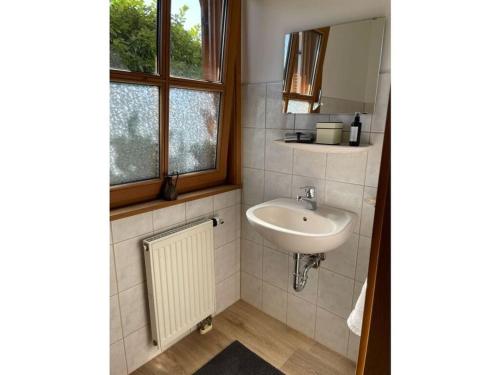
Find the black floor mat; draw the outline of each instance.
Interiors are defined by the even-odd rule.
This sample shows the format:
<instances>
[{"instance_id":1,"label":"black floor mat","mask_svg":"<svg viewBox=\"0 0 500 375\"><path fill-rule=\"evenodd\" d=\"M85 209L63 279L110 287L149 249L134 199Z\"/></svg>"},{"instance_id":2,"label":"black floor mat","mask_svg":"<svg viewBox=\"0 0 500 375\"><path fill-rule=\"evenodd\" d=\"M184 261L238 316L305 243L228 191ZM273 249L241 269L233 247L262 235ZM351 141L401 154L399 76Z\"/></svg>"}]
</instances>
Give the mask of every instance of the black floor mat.
<instances>
[{"instance_id":1,"label":"black floor mat","mask_svg":"<svg viewBox=\"0 0 500 375\"><path fill-rule=\"evenodd\" d=\"M285 375L283 373L248 349L238 341L235 341L223 350L202 367L193 374L195 375Z\"/></svg>"}]
</instances>

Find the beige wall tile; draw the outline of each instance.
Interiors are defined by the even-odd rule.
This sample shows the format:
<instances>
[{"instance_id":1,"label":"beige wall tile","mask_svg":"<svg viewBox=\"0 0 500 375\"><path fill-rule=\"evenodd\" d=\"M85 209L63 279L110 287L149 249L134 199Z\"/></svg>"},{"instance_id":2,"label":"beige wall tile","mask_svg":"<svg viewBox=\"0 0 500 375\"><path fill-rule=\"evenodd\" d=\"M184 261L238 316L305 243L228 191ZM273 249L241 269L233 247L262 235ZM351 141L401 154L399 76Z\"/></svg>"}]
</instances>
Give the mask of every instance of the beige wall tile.
<instances>
[{"instance_id":1,"label":"beige wall tile","mask_svg":"<svg viewBox=\"0 0 500 375\"><path fill-rule=\"evenodd\" d=\"M110 343L114 343L117 341L122 339L122 328L120 314L120 308L118 299L118 295L110 297Z\"/></svg>"},{"instance_id":2,"label":"beige wall tile","mask_svg":"<svg viewBox=\"0 0 500 375\"><path fill-rule=\"evenodd\" d=\"M294 149L293 152L293 174L302 176L313 177L323 179L325 178L326 164L326 154L322 153L313 152Z\"/></svg>"},{"instance_id":3,"label":"beige wall tile","mask_svg":"<svg viewBox=\"0 0 500 375\"><path fill-rule=\"evenodd\" d=\"M389 99L390 87L390 79L391 81L390 73L381 73L379 76L379 81L377 90L377 94L375 106L375 110L373 116L372 128L371 131L374 132L384 132L385 128L386 118Z\"/></svg>"},{"instance_id":4,"label":"beige wall tile","mask_svg":"<svg viewBox=\"0 0 500 375\"><path fill-rule=\"evenodd\" d=\"M129 373L133 371L160 353L159 347L153 345L149 326L145 326L126 337L124 341L125 345L125 349L128 368Z\"/></svg>"},{"instance_id":5,"label":"beige wall tile","mask_svg":"<svg viewBox=\"0 0 500 375\"><path fill-rule=\"evenodd\" d=\"M363 193L363 186L339 182L333 181L326 181L325 185L326 187L326 204L335 207L343 209L357 213L359 215L361 212Z\"/></svg>"},{"instance_id":6,"label":"beige wall tile","mask_svg":"<svg viewBox=\"0 0 500 375\"><path fill-rule=\"evenodd\" d=\"M237 190L233 190L219 194L215 195L214 198L214 210L218 210L236 205L237 203L237 195L241 194L239 189Z\"/></svg>"},{"instance_id":7,"label":"beige wall tile","mask_svg":"<svg viewBox=\"0 0 500 375\"><path fill-rule=\"evenodd\" d=\"M266 129L265 152L265 170L289 174L292 174L293 153L293 149L275 143L272 141L283 138L286 132L285 130L271 129Z\"/></svg>"},{"instance_id":8,"label":"beige wall tile","mask_svg":"<svg viewBox=\"0 0 500 375\"><path fill-rule=\"evenodd\" d=\"M266 128L287 129L294 129L294 115L286 114L282 114L282 84L280 81L275 83L268 83L267 86L266 109Z\"/></svg>"},{"instance_id":9,"label":"beige wall tile","mask_svg":"<svg viewBox=\"0 0 500 375\"><path fill-rule=\"evenodd\" d=\"M153 231L153 227L152 212L149 212L141 214L132 216L122 219L111 221L113 235L113 239L114 243L117 243L129 239L140 236Z\"/></svg>"},{"instance_id":10,"label":"beige wall tile","mask_svg":"<svg viewBox=\"0 0 500 375\"><path fill-rule=\"evenodd\" d=\"M262 245L256 243L252 241L242 240L241 245L241 270L245 272L261 279L262 277L262 271L263 249Z\"/></svg>"},{"instance_id":11,"label":"beige wall tile","mask_svg":"<svg viewBox=\"0 0 500 375\"><path fill-rule=\"evenodd\" d=\"M354 280L324 269L320 269L319 276L318 299L318 306L319 306L342 317L347 318L351 311L354 284Z\"/></svg>"},{"instance_id":12,"label":"beige wall tile","mask_svg":"<svg viewBox=\"0 0 500 375\"><path fill-rule=\"evenodd\" d=\"M288 276L289 274L288 291L289 293L299 297L311 303L316 304L317 299L318 281L318 269L311 268L308 274L308 279L306 285L302 291L296 292L293 288L293 275L295 271L294 269L295 261L291 255L289 258L289 267ZM306 260L302 260L302 266Z\"/></svg>"},{"instance_id":13,"label":"beige wall tile","mask_svg":"<svg viewBox=\"0 0 500 375\"><path fill-rule=\"evenodd\" d=\"M237 226L239 226L240 214L239 206L233 206L226 208L215 211L215 215L219 216L224 222L224 223L214 228L214 243L216 248L233 241L237 238Z\"/></svg>"},{"instance_id":14,"label":"beige wall tile","mask_svg":"<svg viewBox=\"0 0 500 375\"><path fill-rule=\"evenodd\" d=\"M185 222L186 218L186 203L178 204L168 207L153 211L153 226L155 231L166 229L176 224L180 224Z\"/></svg>"},{"instance_id":15,"label":"beige wall tile","mask_svg":"<svg viewBox=\"0 0 500 375\"><path fill-rule=\"evenodd\" d=\"M360 230L360 234L368 237L372 237L373 224L375 208L375 204L370 203L371 200L375 200L377 193L377 189L372 187L365 186L364 189L362 209Z\"/></svg>"},{"instance_id":16,"label":"beige wall tile","mask_svg":"<svg viewBox=\"0 0 500 375\"><path fill-rule=\"evenodd\" d=\"M240 204L242 203L241 199L241 195L242 193L241 189L237 189L236 191L235 189L235 204Z\"/></svg>"},{"instance_id":17,"label":"beige wall tile","mask_svg":"<svg viewBox=\"0 0 500 375\"><path fill-rule=\"evenodd\" d=\"M280 288L286 291L287 290L288 276L288 267L289 257L285 254L269 248L264 247L263 258L263 280L270 284Z\"/></svg>"},{"instance_id":18,"label":"beige wall tile","mask_svg":"<svg viewBox=\"0 0 500 375\"><path fill-rule=\"evenodd\" d=\"M214 209L213 196L204 198L191 201L186 203L186 219L188 220L206 215L213 214Z\"/></svg>"},{"instance_id":19,"label":"beige wall tile","mask_svg":"<svg viewBox=\"0 0 500 375\"><path fill-rule=\"evenodd\" d=\"M334 114L330 115L330 121L338 122L342 122L343 124L343 131L349 132L351 124L354 120L354 114L350 113L343 113L341 114Z\"/></svg>"},{"instance_id":20,"label":"beige wall tile","mask_svg":"<svg viewBox=\"0 0 500 375\"><path fill-rule=\"evenodd\" d=\"M215 282L218 283L222 281L231 275L238 271L239 265L239 258L237 250L237 242L236 240L220 247L215 250Z\"/></svg>"},{"instance_id":21,"label":"beige wall tile","mask_svg":"<svg viewBox=\"0 0 500 375\"><path fill-rule=\"evenodd\" d=\"M292 186L291 197L294 198L298 195L304 195L304 191L300 187L309 186L314 186L316 189L316 199L319 204L325 204L325 180L311 177L300 176L294 175L292 178Z\"/></svg>"},{"instance_id":22,"label":"beige wall tile","mask_svg":"<svg viewBox=\"0 0 500 375\"><path fill-rule=\"evenodd\" d=\"M355 184L364 185L367 159L367 152L360 152L358 153L332 154L327 154L326 179Z\"/></svg>"},{"instance_id":23,"label":"beige wall tile","mask_svg":"<svg viewBox=\"0 0 500 375\"><path fill-rule=\"evenodd\" d=\"M373 118L373 115L371 114L361 114L360 119L361 124L362 122L362 132L370 132L371 130L371 126Z\"/></svg>"},{"instance_id":24,"label":"beige wall tile","mask_svg":"<svg viewBox=\"0 0 500 375\"><path fill-rule=\"evenodd\" d=\"M305 130L316 131L316 122L326 122L330 121L330 115L326 114L297 114L295 117L295 129L301 130Z\"/></svg>"},{"instance_id":25,"label":"beige wall tile","mask_svg":"<svg viewBox=\"0 0 500 375\"><path fill-rule=\"evenodd\" d=\"M287 305L287 325L310 337L314 337L314 333L316 320L315 318L316 314L316 306L309 302L295 296L291 294L288 294Z\"/></svg>"},{"instance_id":26,"label":"beige wall tile","mask_svg":"<svg viewBox=\"0 0 500 375\"><path fill-rule=\"evenodd\" d=\"M353 296L352 304L351 306L353 310L355 306L360 295L362 287L364 283L364 282L355 281L354 291Z\"/></svg>"},{"instance_id":27,"label":"beige wall tile","mask_svg":"<svg viewBox=\"0 0 500 375\"><path fill-rule=\"evenodd\" d=\"M244 272L241 272L241 284L240 288L241 294L241 299L257 308L262 309L262 280Z\"/></svg>"},{"instance_id":28,"label":"beige wall tile","mask_svg":"<svg viewBox=\"0 0 500 375\"><path fill-rule=\"evenodd\" d=\"M327 269L353 279L355 275L357 252L359 239L359 235L352 233L349 239L344 244L332 251L325 253L326 260L321 263L321 268Z\"/></svg>"},{"instance_id":29,"label":"beige wall tile","mask_svg":"<svg viewBox=\"0 0 500 375\"><path fill-rule=\"evenodd\" d=\"M125 337L135 331L147 325L148 321L148 306L146 284L143 283L127 290L119 293L120 306L123 331Z\"/></svg>"},{"instance_id":30,"label":"beige wall tile","mask_svg":"<svg viewBox=\"0 0 500 375\"><path fill-rule=\"evenodd\" d=\"M363 192L363 186L333 181L326 181L325 186L326 196L325 200L327 205L353 212L357 214L356 222L354 224L354 232L359 233L361 211Z\"/></svg>"},{"instance_id":31,"label":"beige wall tile","mask_svg":"<svg viewBox=\"0 0 500 375\"><path fill-rule=\"evenodd\" d=\"M357 362L358 356L359 351L360 337L349 331L348 343L347 356L351 361Z\"/></svg>"},{"instance_id":32,"label":"beige wall tile","mask_svg":"<svg viewBox=\"0 0 500 375\"><path fill-rule=\"evenodd\" d=\"M122 242L114 245L115 261L118 286L118 290L121 291L128 289L144 281L145 279L145 270L142 243L143 239L152 235L154 233L150 233L143 236Z\"/></svg>"},{"instance_id":33,"label":"beige wall tile","mask_svg":"<svg viewBox=\"0 0 500 375\"><path fill-rule=\"evenodd\" d=\"M360 236L358 251L355 280L363 282L367 276L369 261L370 252L371 246L371 239L364 236Z\"/></svg>"},{"instance_id":34,"label":"beige wall tile","mask_svg":"<svg viewBox=\"0 0 500 375\"><path fill-rule=\"evenodd\" d=\"M365 185L375 187L377 187L378 183L379 174L383 142L384 134L380 133L370 133L370 144L372 144L368 151L368 155L366 173Z\"/></svg>"},{"instance_id":35,"label":"beige wall tile","mask_svg":"<svg viewBox=\"0 0 500 375\"><path fill-rule=\"evenodd\" d=\"M242 148L243 152L242 159L242 163L243 167L247 167L259 169L264 169L265 143L265 129L249 128L243 128L243 137Z\"/></svg>"},{"instance_id":36,"label":"beige wall tile","mask_svg":"<svg viewBox=\"0 0 500 375\"><path fill-rule=\"evenodd\" d=\"M268 283L264 281L263 284L263 291L262 310L269 315L277 319L286 324L287 297L287 292Z\"/></svg>"},{"instance_id":37,"label":"beige wall tile","mask_svg":"<svg viewBox=\"0 0 500 375\"><path fill-rule=\"evenodd\" d=\"M241 233L242 239L246 239L261 244L263 243L263 239L261 235L250 225L246 216L246 210L250 208L252 206L246 205L244 206L243 206L241 222L241 229L242 229Z\"/></svg>"},{"instance_id":38,"label":"beige wall tile","mask_svg":"<svg viewBox=\"0 0 500 375\"><path fill-rule=\"evenodd\" d=\"M237 237L240 237L241 233L241 217L242 205L240 204L238 204L234 206L235 212L235 225L237 232Z\"/></svg>"},{"instance_id":39,"label":"beige wall tile","mask_svg":"<svg viewBox=\"0 0 500 375\"><path fill-rule=\"evenodd\" d=\"M216 314L218 314L234 303L239 299L240 279L240 274L241 273L237 272L217 284L216 285Z\"/></svg>"},{"instance_id":40,"label":"beige wall tile","mask_svg":"<svg viewBox=\"0 0 500 375\"><path fill-rule=\"evenodd\" d=\"M346 320L319 307L318 306L317 312L315 336L315 339L322 344L331 349L344 356L348 355L347 354L348 329Z\"/></svg>"},{"instance_id":41,"label":"beige wall tile","mask_svg":"<svg viewBox=\"0 0 500 375\"><path fill-rule=\"evenodd\" d=\"M266 93L266 84L251 84L249 85L242 85L242 126L249 127L265 128Z\"/></svg>"},{"instance_id":42,"label":"beige wall tile","mask_svg":"<svg viewBox=\"0 0 500 375\"><path fill-rule=\"evenodd\" d=\"M111 244L110 249L110 296L114 295L118 292L117 283L116 271L115 267L114 254L113 246Z\"/></svg>"},{"instance_id":43,"label":"beige wall tile","mask_svg":"<svg viewBox=\"0 0 500 375\"><path fill-rule=\"evenodd\" d=\"M260 170L247 168L243 168L243 172L242 176L243 182L243 196L242 194L243 203L247 205L253 205L258 204L263 202L264 194L264 171Z\"/></svg>"},{"instance_id":44,"label":"beige wall tile","mask_svg":"<svg viewBox=\"0 0 500 375\"><path fill-rule=\"evenodd\" d=\"M281 250L273 243L262 237L263 240L262 243L265 247L282 252L286 252L285 250Z\"/></svg>"},{"instance_id":45,"label":"beige wall tile","mask_svg":"<svg viewBox=\"0 0 500 375\"><path fill-rule=\"evenodd\" d=\"M239 271L241 270L241 238L239 237L237 237L236 241L235 239L236 247L236 270Z\"/></svg>"},{"instance_id":46,"label":"beige wall tile","mask_svg":"<svg viewBox=\"0 0 500 375\"><path fill-rule=\"evenodd\" d=\"M127 375L127 369L125 355L124 344L123 340L119 340L110 346L110 375Z\"/></svg>"},{"instance_id":47,"label":"beige wall tile","mask_svg":"<svg viewBox=\"0 0 500 375\"><path fill-rule=\"evenodd\" d=\"M292 175L265 171L265 187L264 200L266 201L271 200L277 198L287 198L291 196L291 189Z\"/></svg>"}]
</instances>

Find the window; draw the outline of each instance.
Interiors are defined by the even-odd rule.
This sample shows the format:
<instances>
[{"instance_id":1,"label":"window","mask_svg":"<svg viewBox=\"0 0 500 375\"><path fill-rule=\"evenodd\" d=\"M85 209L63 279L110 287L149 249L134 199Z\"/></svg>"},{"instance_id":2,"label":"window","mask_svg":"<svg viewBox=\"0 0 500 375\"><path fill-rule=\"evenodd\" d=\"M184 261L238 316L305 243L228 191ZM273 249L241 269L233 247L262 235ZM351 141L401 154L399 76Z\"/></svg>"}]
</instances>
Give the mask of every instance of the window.
<instances>
[{"instance_id":1,"label":"window","mask_svg":"<svg viewBox=\"0 0 500 375\"><path fill-rule=\"evenodd\" d=\"M318 107L314 104L319 102L320 96L320 89L322 66L328 38L329 28L318 29L292 33L285 36L284 80L283 89L283 111L290 113L309 113L314 112Z\"/></svg>"},{"instance_id":2,"label":"window","mask_svg":"<svg viewBox=\"0 0 500 375\"><path fill-rule=\"evenodd\" d=\"M230 131L236 117L235 100L239 46L239 2L225 0L110 0L110 183L112 208L159 198L165 176L179 173L178 192L187 192L224 183L227 175Z\"/></svg>"}]
</instances>

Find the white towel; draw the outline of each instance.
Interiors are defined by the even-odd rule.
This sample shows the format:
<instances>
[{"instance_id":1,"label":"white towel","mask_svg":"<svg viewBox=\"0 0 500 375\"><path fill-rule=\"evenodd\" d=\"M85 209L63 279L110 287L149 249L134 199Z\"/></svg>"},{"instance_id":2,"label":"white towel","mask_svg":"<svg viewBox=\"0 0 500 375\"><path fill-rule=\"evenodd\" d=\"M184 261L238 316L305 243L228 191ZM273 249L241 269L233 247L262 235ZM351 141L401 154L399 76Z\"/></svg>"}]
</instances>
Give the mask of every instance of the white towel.
<instances>
[{"instance_id":1,"label":"white towel","mask_svg":"<svg viewBox=\"0 0 500 375\"><path fill-rule=\"evenodd\" d=\"M367 284L366 279L363 285L359 296L354 309L349 316L347 320L348 326L352 332L359 336L361 335L364 308L366 292L366 286Z\"/></svg>"}]
</instances>

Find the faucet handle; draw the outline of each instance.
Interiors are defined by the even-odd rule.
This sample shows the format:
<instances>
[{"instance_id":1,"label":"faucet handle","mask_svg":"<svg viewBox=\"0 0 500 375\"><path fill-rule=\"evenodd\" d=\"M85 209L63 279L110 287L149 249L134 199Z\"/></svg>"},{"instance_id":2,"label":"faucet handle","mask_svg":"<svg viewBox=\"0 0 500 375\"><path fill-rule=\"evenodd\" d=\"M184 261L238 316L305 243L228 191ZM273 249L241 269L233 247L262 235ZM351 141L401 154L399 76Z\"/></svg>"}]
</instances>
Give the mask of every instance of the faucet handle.
<instances>
[{"instance_id":1,"label":"faucet handle","mask_svg":"<svg viewBox=\"0 0 500 375\"><path fill-rule=\"evenodd\" d=\"M314 186L310 185L305 185L307 186L300 187L300 189L304 190L307 198L314 198L315 196L315 192L316 188Z\"/></svg>"}]
</instances>

